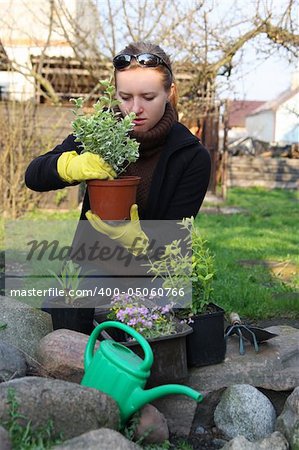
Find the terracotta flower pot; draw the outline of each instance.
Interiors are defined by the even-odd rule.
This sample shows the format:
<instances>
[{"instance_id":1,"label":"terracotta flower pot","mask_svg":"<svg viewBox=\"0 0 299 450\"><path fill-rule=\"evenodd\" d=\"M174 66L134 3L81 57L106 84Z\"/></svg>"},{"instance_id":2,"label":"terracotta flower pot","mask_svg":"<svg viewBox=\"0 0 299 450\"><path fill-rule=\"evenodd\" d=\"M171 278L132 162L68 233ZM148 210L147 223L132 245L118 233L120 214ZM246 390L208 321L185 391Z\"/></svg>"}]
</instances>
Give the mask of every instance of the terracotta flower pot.
<instances>
[{"instance_id":1,"label":"terracotta flower pot","mask_svg":"<svg viewBox=\"0 0 299 450\"><path fill-rule=\"evenodd\" d=\"M136 197L137 187L141 179L140 177L130 176L123 176L113 180L90 180L87 182L91 211L99 216L103 220L124 220L130 218L130 208L136 201Z\"/></svg>"}]
</instances>

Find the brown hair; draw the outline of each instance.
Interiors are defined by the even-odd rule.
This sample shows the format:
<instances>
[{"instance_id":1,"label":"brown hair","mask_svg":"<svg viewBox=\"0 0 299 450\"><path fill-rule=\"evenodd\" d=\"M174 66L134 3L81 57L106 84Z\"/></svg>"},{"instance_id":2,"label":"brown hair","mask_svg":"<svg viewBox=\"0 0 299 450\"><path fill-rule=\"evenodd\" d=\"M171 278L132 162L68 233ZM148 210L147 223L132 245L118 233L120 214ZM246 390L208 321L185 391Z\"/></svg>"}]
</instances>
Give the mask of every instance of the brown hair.
<instances>
[{"instance_id":1,"label":"brown hair","mask_svg":"<svg viewBox=\"0 0 299 450\"><path fill-rule=\"evenodd\" d=\"M169 100L175 111L177 106L178 100L178 93L174 78L172 71L171 61L169 57L160 46L157 45L150 42L142 41L138 42L134 42L125 47L123 50L118 53L118 55L124 54L135 55L142 53L150 53L155 55L159 57L171 68L171 73L165 65L160 65L154 68L152 68L162 73L163 77L163 84L166 92L171 89L172 84L174 84ZM131 67L137 67L138 64L134 59L129 67L121 70L127 70Z\"/></svg>"}]
</instances>

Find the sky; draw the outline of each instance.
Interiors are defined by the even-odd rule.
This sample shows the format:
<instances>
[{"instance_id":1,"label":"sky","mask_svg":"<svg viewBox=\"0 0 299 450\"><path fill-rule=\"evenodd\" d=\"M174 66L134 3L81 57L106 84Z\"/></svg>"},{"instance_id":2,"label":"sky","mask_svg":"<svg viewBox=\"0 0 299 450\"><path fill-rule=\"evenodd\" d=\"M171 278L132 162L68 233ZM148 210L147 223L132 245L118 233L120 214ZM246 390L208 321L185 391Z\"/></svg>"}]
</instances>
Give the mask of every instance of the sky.
<instances>
[{"instance_id":1,"label":"sky","mask_svg":"<svg viewBox=\"0 0 299 450\"><path fill-rule=\"evenodd\" d=\"M290 88L292 75L296 70L295 64L290 64L285 58L276 56L274 55L268 59L263 61L256 61L253 53L249 52L247 56L245 55L243 64L240 66L238 74L232 76L233 92L233 96L238 99L255 100L271 100L277 97L282 92Z\"/></svg>"},{"instance_id":2,"label":"sky","mask_svg":"<svg viewBox=\"0 0 299 450\"><path fill-rule=\"evenodd\" d=\"M287 53L279 51L277 47L273 46L269 49L269 42L263 34L261 36L248 42L243 47L236 55L234 60L235 66L232 71L231 82L231 88L227 91L221 94L221 97L227 97L239 99L254 100L273 100L281 93L291 87L291 79L294 72L299 71L299 62L294 60L291 64L287 59ZM230 11L234 11L236 17L240 14L254 13L256 9L256 0L215 0L217 3L217 9L215 9L215 21L219 20L218 14L226 16ZM283 5L287 3L287 0L261 0L260 5L266 4L273 14L283 10ZM240 8L237 12L236 5Z\"/></svg>"}]
</instances>

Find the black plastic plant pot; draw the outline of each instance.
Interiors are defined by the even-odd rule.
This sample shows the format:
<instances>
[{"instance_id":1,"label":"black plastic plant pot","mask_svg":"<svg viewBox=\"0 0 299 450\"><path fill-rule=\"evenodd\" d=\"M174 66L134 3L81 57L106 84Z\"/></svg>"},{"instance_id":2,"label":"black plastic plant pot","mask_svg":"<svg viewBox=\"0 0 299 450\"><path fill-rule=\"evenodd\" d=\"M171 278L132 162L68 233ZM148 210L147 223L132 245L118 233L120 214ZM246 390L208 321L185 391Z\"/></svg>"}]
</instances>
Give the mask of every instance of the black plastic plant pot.
<instances>
[{"instance_id":1,"label":"black plastic plant pot","mask_svg":"<svg viewBox=\"0 0 299 450\"><path fill-rule=\"evenodd\" d=\"M94 318L94 326L96 326L106 321L109 321L108 314L110 313L110 309L100 309L96 308ZM125 332L119 329L115 328L109 328L109 337L116 341L117 342L122 342L126 340L126 336Z\"/></svg>"},{"instance_id":2,"label":"black plastic plant pot","mask_svg":"<svg viewBox=\"0 0 299 450\"><path fill-rule=\"evenodd\" d=\"M226 351L226 344L224 336L224 310L218 306L212 303L208 304L208 312L192 317L193 323L188 324L193 328L193 333L187 336L186 345L187 343L187 359L189 367L198 367L221 363L224 360Z\"/></svg>"},{"instance_id":3,"label":"black plastic plant pot","mask_svg":"<svg viewBox=\"0 0 299 450\"><path fill-rule=\"evenodd\" d=\"M188 371L186 347L186 338L192 332L192 328L183 324L178 324L177 333L148 340L152 349L154 357L154 361L149 379L146 386L151 387L169 383L178 383L184 381L188 375ZM134 342L127 342L125 345L129 347L142 358L143 356L143 352L140 346Z\"/></svg>"},{"instance_id":4,"label":"black plastic plant pot","mask_svg":"<svg viewBox=\"0 0 299 450\"><path fill-rule=\"evenodd\" d=\"M154 360L151 370L151 374L146 385L147 388L169 383L179 383L184 381L188 375L188 370L186 348L186 338L192 332L192 328L185 324L176 324L177 331L175 334L167 335L152 339L147 339L153 352ZM145 356L140 345L134 341L130 342L122 342L122 344L128 347L142 358ZM112 328L108 330L108 334L105 330L101 333L103 337L110 339Z\"/></svg>"},{"instance_id":5,"label":"black plastic plant pot","mask_svg":"<svg viewBox=\"0 0 299 450\"><path fill-rule=\"evenodd\" d=\"M54 299L55 306L50 309L50 313L52 318L53 330L62 329L68 329L90 335L93 330L93 326L94 308L88 307L86 303L83 301L88 299L82 299L82 301L74 306L66 304L62 302L61 298L57 299Z\"/></svg>"},{"instance_id":6,"label":"black plastic plant pot","mask_svg":"<svg viewBox=\"0 0 299 450\"><path fill-rule=\"evenodd\" d=\"M5 296L5 253L4 251L0 251L0 294L1 296Z\"/></svg>"}]
</instances>

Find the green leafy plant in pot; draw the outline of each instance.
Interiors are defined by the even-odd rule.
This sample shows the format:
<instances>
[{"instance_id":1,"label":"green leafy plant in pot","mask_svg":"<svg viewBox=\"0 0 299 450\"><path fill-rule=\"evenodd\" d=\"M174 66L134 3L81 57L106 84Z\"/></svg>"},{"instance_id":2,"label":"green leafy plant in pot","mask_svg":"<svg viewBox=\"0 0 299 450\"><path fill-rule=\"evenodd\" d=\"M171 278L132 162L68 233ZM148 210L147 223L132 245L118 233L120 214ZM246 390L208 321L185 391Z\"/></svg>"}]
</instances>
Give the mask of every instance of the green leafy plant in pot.
<instances>
[{"instance_id":1,"label":"green leafy plant in pot","mask_svg":"<svg viewBox=\"0 0 299 450\"><path fill-rule=\"evenodd\" d=\"M84 98L71 99L75 105L74 113L76 117L72 123L73 132L77 142L81 143L83 152L89 152L98 155L113 168L117 175L115 180L91 180L87 181L90 204L92 212L98 215L104 220L122 220L130 217L130 206L135 203L137 187L140 181L140 177L130 177L122 176L128 165L139 158L139 143L128 135L133 130L135 114L131 113L123 118L118 108L119 101L115 99L115 87L105 80L100 82L104 89L103 94L93 106L93 111L89 112L84 109Z\"/></svg>"},{"instance_id":2,"label":"green leafy plant in pot","mask_svg":"<svg viewBox=\"0 0 299 450\"><path fill-rule=\"evenodd\" d=\"M194 225L194 218L185 218L180 223L181 227L188 232L184 242L177 240L165 246L164 252L158 260L148 262L149 272L154 275L154 279L158 277L163 278L163 287L177 293L183 288L184 292L188 293L188 285L192 284L192 299L185 304L184 301L178 301L178 297L174 298L176 315L179 319L188 323L193 328L193 333L187 336L187 350L188 366L201 366L218 363L224 360L226 348L224 336L224 310L212 302L213 289L212 285L215 275L214 256L210 251L198 228Z\"/></svg>"},{"instance_id":3,"label":"green leafy plant in pot","mask_svg":"<svg viewBox=\"0 0 299 450\"><path fill-rule=\"evenodd\" d=\"M59 276L54 272L50 270L49 271L54 277L60 286L62 295L53 299L51 303L50 313L52 318L53 330L64 328L81 332L85 334L90 334L93 329L93 324L94 308L89 306L90 300L87 298L78 295L83 290L79 290L80 282L85 277L81 275L82 268L71 260L67 260L64 264Z\"/></svg>"}]
</instances>

